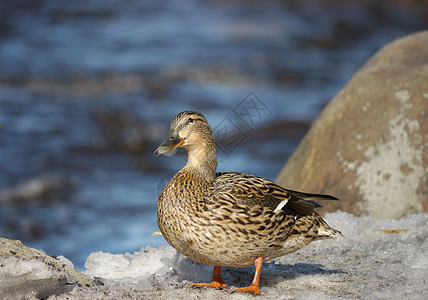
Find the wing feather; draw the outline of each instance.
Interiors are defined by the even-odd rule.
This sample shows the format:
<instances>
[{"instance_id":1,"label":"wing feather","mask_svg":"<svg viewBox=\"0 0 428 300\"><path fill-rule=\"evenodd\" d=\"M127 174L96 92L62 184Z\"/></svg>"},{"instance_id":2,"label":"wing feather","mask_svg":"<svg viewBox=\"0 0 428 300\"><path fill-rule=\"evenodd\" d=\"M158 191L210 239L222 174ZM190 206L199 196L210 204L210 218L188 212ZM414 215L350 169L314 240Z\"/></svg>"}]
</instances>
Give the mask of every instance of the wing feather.
<instances>
[{"instance_id":1,"label":"wing feather","mask_svg":"<svg viewBox=\"0 0 428 300\"><path fill-rule=\"evenodd\" d=\"M250 207L257 205L270 208L276 212L282 210L290 210L302 216L311 214L315 208L322 206L313 200L338 200L337 198L328 195L304 193L283 188L272 181L267 179L243 173L233 172L222 172L216 174L216 180L214 188L214 194L220 199L233 199L236 203Z\"/></svg>"}]
</instances>

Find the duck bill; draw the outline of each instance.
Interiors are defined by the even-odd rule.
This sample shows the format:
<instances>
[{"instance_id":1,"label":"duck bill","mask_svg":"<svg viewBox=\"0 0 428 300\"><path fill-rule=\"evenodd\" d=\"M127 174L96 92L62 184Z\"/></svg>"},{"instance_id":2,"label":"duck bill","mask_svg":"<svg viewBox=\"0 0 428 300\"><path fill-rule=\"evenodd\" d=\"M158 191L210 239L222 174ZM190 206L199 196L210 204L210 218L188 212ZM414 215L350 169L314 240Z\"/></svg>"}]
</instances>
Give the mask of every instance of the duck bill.
<instances>
[{"instance_id":1,"label":"duck bill","mask_svg":"<svg viewBox=\"0 0 428 300\"><path fill-rule=\"evenodd\" d=\"M157 148L153 154L157 156L171 151L184 144L184 140L177 136L173 139L169 139L163 144Z\"/></svg>"}]
</instances>

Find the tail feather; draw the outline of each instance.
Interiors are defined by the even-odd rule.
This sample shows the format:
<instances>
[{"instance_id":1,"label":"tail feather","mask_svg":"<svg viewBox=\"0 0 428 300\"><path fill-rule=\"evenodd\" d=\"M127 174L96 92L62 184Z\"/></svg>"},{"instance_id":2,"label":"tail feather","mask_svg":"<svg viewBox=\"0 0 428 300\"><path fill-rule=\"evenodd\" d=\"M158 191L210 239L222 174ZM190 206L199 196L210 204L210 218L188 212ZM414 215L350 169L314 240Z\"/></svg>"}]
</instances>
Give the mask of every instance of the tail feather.
<instances>
[{"instance_id":1,"label":"tail feather","mask_svg":"<svg viewBox=\"0 0 428 300\"><path fill-rule=\"evenodd\" d=\"M320 239L326 239L337 238L339 237L344 238L343 234L340 231L333 228L328 225L318 214L314 212L314 218L318 219L319 224L318 229L317 240Z\"/></svg>"},{"instance_id":2,"label":"tail feather","mask_svg":"<svg viewBox=\"0 0 428 300\"><path fill-rule=\"evenodd\" d=\"M318 194L306 193L298 191L287 189L286 190L286 191L302 199L307 200L315 200L313 201L320 200L339 200L339 199L333 196L324 194Z\"/></svg>"},{"instance_id":3,"label":"tail feather","mask_svg":"<svg viewBox=\"0 0 428 300\"><path fill-rule=\"evenodd\" d=\"M297 191L286 189L290 196L286 205L286 207L292 210L301 216L305 216L309 215L313 212L315 208L323 206L315 201L322 200L340 200L333 196L321 194L315 194L305 193Z\"/></svg>"}]
</instances>

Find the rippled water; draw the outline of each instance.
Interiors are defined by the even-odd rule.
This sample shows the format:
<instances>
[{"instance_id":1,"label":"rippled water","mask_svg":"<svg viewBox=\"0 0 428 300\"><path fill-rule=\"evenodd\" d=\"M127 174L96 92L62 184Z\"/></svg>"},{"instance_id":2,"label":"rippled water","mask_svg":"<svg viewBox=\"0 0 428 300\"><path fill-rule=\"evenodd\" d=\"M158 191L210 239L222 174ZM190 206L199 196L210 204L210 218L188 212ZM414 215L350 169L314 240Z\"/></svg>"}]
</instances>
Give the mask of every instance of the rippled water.
<instances>
[{"instance_id":1,"label":"rippled water","mask_svg":"<svg viewBox=\"0 0 428 300\"><path fill-rule=\"evenodd\" d=\"M81 269L88 254L93 251L132 252L144 246L166 244L162 237L150 235L157 230L155 214L157 195L167 179L185 163L185 156L181 151L174 157L153 157L151 153L166 136L170 120L181 110L192 109L204 112L218 136L227 128L235 130L235 144L221 145L224 151L219 151L219 171L244 171L273 179L321 109L375 51L394 39L425 28L426 5L403 2L361 2L357 4L316 1L301 3L294 1L253 2L227 1L68 1L39 0L27 2L3 1L0 10L0 230L0 236L19 239L33 247L42 248L49 254L67 256ZM238 117L237 112L256 103L263 110L251 120Z\"/></svg>"}]
</instances>

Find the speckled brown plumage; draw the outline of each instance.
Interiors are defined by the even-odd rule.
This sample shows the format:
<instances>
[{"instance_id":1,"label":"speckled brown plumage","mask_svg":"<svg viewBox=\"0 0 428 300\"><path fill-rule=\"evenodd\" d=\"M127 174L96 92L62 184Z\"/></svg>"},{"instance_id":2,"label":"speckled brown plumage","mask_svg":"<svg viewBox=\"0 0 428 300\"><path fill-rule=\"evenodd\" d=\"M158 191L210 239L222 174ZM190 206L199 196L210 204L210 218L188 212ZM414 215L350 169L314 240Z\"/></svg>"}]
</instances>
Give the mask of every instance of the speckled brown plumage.
<instances>
[{"instance_id":1,"label":"speckled brown plumage","mask_svg":"<svg viewBox=\"0 0 428 300\"><path fill-rule=\"evenodd\" d=\"M220 266L239 267L251 266L258 261L260 268L262 260L270 260L296 251L315 240L341 236L340 232L328 226L313 209L319 205L313 200L336 200L336 198L326 195L303 193L282 188L270 180L243 173L232 172L226 173L216 173L217 164L213 134L204 116L196 112L187 111L179 114L172 121L168 141L154 152L158 155L167 152L179 146L186 148L188 152L188 162L167 184L160 195L157 210L157 217L160 230L167 241L182 254L198 262L217 266L215 277L220 281ZM256 287L251 290L238 290L259 294L257 278Z\"/></svg>"}]
</instances>

